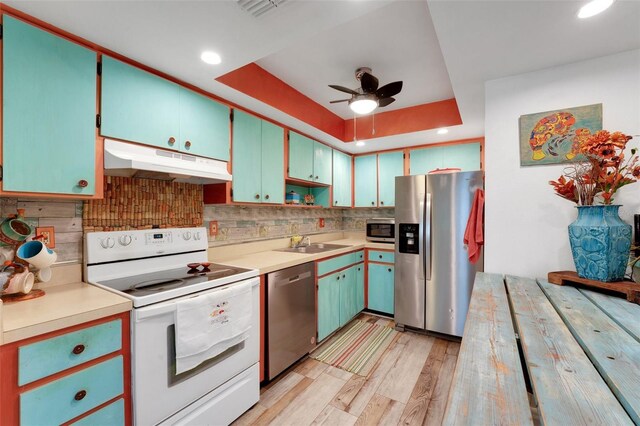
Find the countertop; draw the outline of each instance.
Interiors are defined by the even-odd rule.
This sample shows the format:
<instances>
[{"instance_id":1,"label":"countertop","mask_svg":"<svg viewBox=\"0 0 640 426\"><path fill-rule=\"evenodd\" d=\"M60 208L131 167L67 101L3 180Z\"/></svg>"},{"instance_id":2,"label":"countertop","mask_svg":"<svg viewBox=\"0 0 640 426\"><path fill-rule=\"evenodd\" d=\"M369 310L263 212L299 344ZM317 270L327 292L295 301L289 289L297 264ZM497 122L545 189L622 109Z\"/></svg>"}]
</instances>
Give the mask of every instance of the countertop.
<instances>
[{"instance_id":1,"label":"countertop","mask_svg":"<svg viewBox=\"0 0 640 426\"><path fill-rule=\"evenodd\" d=\"M75 283L63 284L45 288L46 294L42 297L26 301L3 304L2 309L2 344L13 342L112 315L132 310L132 302L128 299L83 282Z\"/></svg>"},{"instance_id":2,"label":"countertop","mask_svg":"<svg viewBox=\"0 0 640 426\"><path fill-rule=\"evenodd\" d=\"M368 242L364 239L355 239L350 238L326 241L322 241L323 243L344 245L348 247L312 254L285 252L274 250L261 251L239 255L234 255L228 258L220 255L214 256L210 255L210 261L243 268L258 269L260 274L264 274L304 263L338 255L356 250L365 248L385 250L394 250L394 244Z\"/></svg>"}]
</instances>

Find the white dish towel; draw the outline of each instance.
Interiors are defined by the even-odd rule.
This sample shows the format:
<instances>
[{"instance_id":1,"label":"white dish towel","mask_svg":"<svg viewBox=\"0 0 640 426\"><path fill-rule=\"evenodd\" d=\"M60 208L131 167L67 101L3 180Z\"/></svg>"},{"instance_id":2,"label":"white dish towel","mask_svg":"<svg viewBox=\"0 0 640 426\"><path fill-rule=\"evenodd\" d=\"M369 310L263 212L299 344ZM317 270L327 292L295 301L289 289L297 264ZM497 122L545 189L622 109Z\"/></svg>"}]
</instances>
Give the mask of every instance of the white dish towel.
<instances>
[{"instance_id":1,"label":"white dish towel","mask_svg":"<svg viewBox=\"0 0 640 426\"><path fill-rule=\"evenodd\" d=\"M247 339L251 328L252 316L252 282L246 282L237 284L206 294L183 300L176 304L175 325L176 375L187 371L197 366L206 360L216 356L233 346Z\"/></svg>"}]
</instances>

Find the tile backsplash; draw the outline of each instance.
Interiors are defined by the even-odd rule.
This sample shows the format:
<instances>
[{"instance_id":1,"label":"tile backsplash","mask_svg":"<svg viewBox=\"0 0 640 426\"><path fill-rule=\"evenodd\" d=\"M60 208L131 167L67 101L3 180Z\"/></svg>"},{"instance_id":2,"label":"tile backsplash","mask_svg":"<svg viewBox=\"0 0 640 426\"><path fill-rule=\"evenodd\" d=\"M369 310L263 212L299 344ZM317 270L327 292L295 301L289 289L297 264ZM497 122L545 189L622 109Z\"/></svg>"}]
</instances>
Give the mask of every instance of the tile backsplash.
<instances>
[{"instance_id":1,"label":"tile backsplash","mask_svg":"<svg viewBox=\"0 0 640 426\"><path fill-rule=\"evenodd\" d=\"M83 234L82 201L51 201L15 198L0 198L0 212L3 219L12 214L16 214L18 208L25 209L25 219L32 226L33 230L37 227L55 226L55 246L54 250L58 255L56 263L73 262L80 262L82 258L82 240Z\"/></svg>"}]
</instances>

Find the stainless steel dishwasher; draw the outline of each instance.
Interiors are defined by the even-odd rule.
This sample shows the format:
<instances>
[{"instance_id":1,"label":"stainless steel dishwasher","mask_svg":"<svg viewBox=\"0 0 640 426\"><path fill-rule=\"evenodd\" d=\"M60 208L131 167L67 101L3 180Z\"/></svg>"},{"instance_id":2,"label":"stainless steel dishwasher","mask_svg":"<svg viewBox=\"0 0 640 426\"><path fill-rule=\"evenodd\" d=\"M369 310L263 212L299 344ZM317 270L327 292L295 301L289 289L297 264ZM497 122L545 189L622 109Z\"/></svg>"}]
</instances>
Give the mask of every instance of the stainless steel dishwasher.
<instances>
[{"instance_id":1,"label":"stainless steel dishwasher","mask_svg":"<svg viewBox=\"0 0 640 426\"><path fill-rule=\"evenodd\" d=\"M311 262L267 274L267 325L268 365L267 374L269 381L316 347L315 288L315 264Z\"/></svg>"}]
</instances>

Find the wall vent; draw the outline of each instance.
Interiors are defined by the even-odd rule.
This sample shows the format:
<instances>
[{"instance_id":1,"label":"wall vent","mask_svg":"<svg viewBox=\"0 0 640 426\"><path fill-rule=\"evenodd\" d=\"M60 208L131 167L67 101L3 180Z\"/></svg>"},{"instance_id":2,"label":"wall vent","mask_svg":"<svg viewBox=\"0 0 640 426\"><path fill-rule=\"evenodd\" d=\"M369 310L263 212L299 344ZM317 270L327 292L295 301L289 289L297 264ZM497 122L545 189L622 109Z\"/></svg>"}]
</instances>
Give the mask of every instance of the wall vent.
<instances>
[{"instance_id":1,"label":"wall vent","mask_svg":"<svg viewBox=\"0 0 640 426\"><path fill-rule=\"evenodd\" d=\"M272 10L282 6L287 0L237 0L237 4L245 11L249 13L255 17L259 17Z\"/></svg>"}]
</instances>

